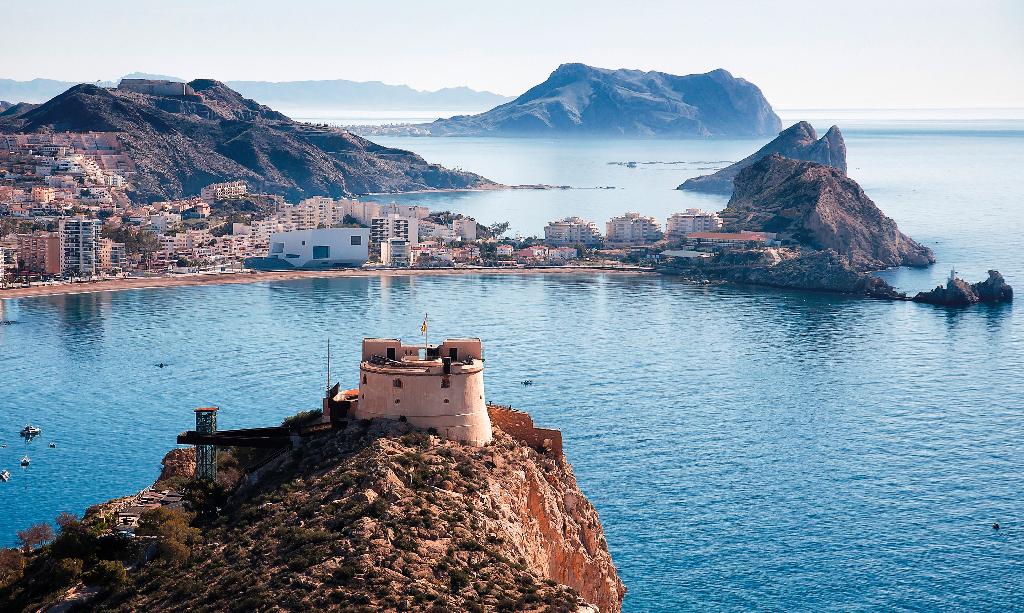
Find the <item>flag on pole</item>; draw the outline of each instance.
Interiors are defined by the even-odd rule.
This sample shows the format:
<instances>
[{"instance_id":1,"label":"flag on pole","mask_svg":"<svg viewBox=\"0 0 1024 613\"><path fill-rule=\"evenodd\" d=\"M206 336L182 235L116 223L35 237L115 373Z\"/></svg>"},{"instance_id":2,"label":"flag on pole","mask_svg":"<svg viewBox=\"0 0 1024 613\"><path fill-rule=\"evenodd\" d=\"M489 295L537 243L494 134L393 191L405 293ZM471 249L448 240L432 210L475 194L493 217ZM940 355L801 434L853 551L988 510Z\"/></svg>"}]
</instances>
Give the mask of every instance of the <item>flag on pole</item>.
<instances>
[{"instance_id":1,"label":"flag on pole","mask_svg":"<svg viewBox=\"0 0 1024 613\"><path fill-rule=\"evenodd\" d=\"M427 333L428 327L428 317L426 313L423 322L421 326L420 333L425 335Z\"/></svg>"}]
</instances>

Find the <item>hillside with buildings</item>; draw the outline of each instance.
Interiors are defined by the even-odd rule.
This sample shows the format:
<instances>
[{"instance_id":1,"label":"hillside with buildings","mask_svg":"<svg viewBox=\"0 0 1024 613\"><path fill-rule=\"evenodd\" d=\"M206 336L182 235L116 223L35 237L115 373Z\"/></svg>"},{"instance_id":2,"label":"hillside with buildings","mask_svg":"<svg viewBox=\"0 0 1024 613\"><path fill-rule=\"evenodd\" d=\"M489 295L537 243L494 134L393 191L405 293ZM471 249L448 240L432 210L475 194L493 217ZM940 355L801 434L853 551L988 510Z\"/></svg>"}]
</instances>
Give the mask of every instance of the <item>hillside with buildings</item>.
<instances>
[{"instance_id":1,"label":"hillside with buildings","mask_svg":"<svg viewBox=\"0 0 1024 613\"><path fill-rule=\"evenodd\" d=\"M25 529L22 551L0 550L0 610L37 610L56 605L77 610L130 611L210 610L495 611L583 611L619 613L625 590L612 561L597 512L578 487L558 431L536 427L528 414L485 402L481 340L464 338L433 345L407 345L395 339L364 339L358 389L341 392L336 384L324 399L324 410L297 415L278 427L237 430L218 429L217 407L195 408L196 430L181 433L177 442L196 445L168 453L158 483L151 489L89 509L82 520L66 515L59 518L59 536L38 527Z\"/></svg>"},{"instance_id":2,"label":"hillside with buildings","mask_svg":"<svg viewBox=\"0 0 1024 613\"><path fill-rule=\"evenodd\" d=\"M676 189L703 192L731 194L733 190L733 182L741 170L774 153L793 159L814 162L833 167L846 174L847 168L845 142L838 126L833 126L819 139L815 130L808 122L801 121L783 131L774 139L753 154L712 174L690 178Z\"/></svg>"},{"instance_id":3,"label":"hillside with buildings","mask_svg":"<svg viewBox=\"0 0 1024 613\"><path fill-rule=\"evenodd\" d=\"M481 114L442 119L419 126L431 135L598 136L707 138L712 137L758 137L778 133L780 120L757 86L720 69L706 73L681 76L661 72L621 69L613 70L571 63L561 65L544 81L513 100Z\"/></svg>"},{"instance_id":4,"label":"hillside with buildings","mask_svg":"<svg viewBox=\"0 0 1024 613\"><path fill-rule=\"evenodd\" d=\"M491 183L476 174L443 168L407 151L380 146L340 129L299 123L263 105L247 99L216 80L200 79L185 83L126 78L116 89L80 84L37 107L13 116L0 116L0 133L100 132L117 134L125 156L135 165L126 192L133 200L148 202L196 195L204 185L220 181L244 180L257 191L297 198L312 195L342 196L363 193L477 187Z\"/></svg>"}]
</instances>

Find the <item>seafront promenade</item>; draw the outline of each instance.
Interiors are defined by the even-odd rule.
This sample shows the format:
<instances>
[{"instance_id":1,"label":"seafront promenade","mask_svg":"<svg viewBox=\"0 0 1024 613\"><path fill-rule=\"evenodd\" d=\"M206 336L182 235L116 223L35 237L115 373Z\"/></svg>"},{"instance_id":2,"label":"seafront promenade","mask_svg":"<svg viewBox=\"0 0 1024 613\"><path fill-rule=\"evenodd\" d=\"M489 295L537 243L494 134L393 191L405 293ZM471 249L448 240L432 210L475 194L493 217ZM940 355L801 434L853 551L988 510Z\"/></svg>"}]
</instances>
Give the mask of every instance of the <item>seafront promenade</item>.
<instances>
[{"instance_id":1,"label":"seafront promenade","mask_svg":"<svg viewBox=\"0 0 1024 613\"><path fill-rule=\"evenodd\" d=\"M511 275L556 274L655 274L652 269L636 266L586 265L578 266L492 267L477 267L405 269L386 268L370 269L345 269L314 271L243 272L115 279L92 282L66 283L0 289L0 299L73 294L186 286L252 283L303 279L349 277L392 277L407 276L492 274Z\"/></svg>"}]
</instances>

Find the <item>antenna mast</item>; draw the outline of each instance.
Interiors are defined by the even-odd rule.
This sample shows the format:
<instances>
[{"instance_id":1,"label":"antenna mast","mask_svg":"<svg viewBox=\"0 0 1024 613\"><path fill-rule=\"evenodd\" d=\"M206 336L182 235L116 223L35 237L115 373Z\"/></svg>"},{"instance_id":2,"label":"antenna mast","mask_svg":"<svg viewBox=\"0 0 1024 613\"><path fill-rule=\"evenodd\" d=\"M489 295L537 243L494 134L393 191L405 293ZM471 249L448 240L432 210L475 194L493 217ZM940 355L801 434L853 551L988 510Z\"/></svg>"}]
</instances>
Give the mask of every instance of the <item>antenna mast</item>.
<instances>
[{"instance_id":1,"label":"antenna mast","mask_svg":"<svg viewBox=\"0 0 1024 613\"><path fill-rule=\"evenodd\" d=\"M331 365L330 360L331 360L330 345L330 340L328 337L327 342L327 384L326 388L329 394L331 387L331 374L330 369Z\"/></svg>"}]
</instances>

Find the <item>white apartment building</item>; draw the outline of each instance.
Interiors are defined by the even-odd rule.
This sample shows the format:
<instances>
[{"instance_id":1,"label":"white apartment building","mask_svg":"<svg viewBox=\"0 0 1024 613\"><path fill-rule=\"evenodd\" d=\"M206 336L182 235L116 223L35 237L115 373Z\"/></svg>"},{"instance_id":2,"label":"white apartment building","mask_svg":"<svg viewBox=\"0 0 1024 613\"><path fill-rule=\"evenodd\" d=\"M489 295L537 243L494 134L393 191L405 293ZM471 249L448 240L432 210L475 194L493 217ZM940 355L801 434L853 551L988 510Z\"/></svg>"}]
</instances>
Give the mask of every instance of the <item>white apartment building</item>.
<instances>
[{"instance_id":1,"label":"white apartment building","mask_svg":"<svg viewBox=\"0 0 1024 613\"><path fill-rule=\"evenodd\" d=\"M596 223L574 216L554 221L548 223L544 230L546 244L554 246L582 245L593 247L602 245L602 238Z\"/></svg>"},{"instance_id":2,"label":"white apartment building","mask_svg":"<svg viewBox=\"0 0 1024 613\"><path fill-rule=\"evenodd\" d=\"M83 277L91 277L97 275L100 269L100 233L102 222L97 219L90 219L83 216L76 216L71 218L64 218L60 220L61 254L61 268L65 274Z\"/></svg>"},{"instance_id":3,"label":"white apartment building","mask_svg":"<svg viewBox=\"0 0 1024 613\"><path fill-rule=\"evenodd\" d=\"M392 237L381 243L381 260L382 264L392 267L407 267L412 265L412 246L407 238Z\"/></svg>"},{"instance_id":4,"label":"white apartment building","mask_svg":"<svg viewBox=\"0 0 1024 613\"><path fill-rule=\"evenodd\" d=\"M370 242L382 244L392 238L401 238L409 241L411 247L418 246L418 219L402 216L395 214L372 218L370 225Z\"/></svg>"},{"instance_id":5,"label":"white apartment building","mask_svg":"<svg viewBox=\"0 0 1024 613\"><path fill-rule=\"evenodd\" d=\"M613 246L637 246L646 245L659 241L663 236L661 226L655 218L642 215L636 212L628 212L623 215L610 219L606 224L606 244Z\"/></svg>"},{"instance_id":6,"label":"white apartment building","mask_svg":"<svg viewBox=\"0 0 1024 613\"><path fill-rule=\"evenodd\" d=\"M248 194L246 181L235 181L231 182L219 183L209 185L201 189L200 197L207 202L213 202L219 200L223 200L243 198Z\"/></svg>"},{"instance_id":7,"label":"white apartment building","mask_svg":"<svg viewBox=\"0 0 1024 613\"><path fill-rule=\"evenodd\" d=\"M685 212L672 214L667 220L666 229L667 236L671 239L680 239L693 232L715 232L722 228L722 221L716 212L708 212L694 208L688 208Z\"/></svg>"}]
</instances>

